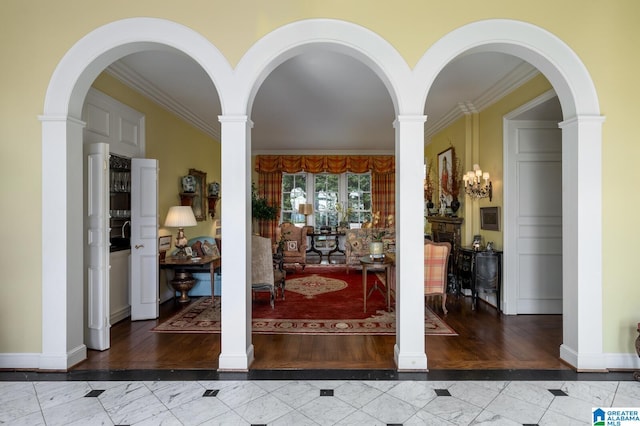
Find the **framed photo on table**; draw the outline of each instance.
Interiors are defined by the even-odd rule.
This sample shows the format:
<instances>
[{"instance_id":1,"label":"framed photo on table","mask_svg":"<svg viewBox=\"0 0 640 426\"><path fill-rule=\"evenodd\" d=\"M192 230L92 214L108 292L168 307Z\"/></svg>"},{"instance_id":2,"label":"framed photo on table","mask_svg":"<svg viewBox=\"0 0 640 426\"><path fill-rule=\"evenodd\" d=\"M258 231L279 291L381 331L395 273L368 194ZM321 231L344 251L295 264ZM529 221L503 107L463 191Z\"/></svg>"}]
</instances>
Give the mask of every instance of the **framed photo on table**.
<instances>
[{"instance_id":1,"label":"framed photo on table","mask_svg":"<svg viewBox=\"0 0 640 426\"><path fill-rule=\"evenodd\" d=\"M166 255L166 252L170 249L171 245L172 238L171 234L166 236L160 236L159 239L158 244L159 258L161 261L165 259Z\"/></svg>"}]
</instances>

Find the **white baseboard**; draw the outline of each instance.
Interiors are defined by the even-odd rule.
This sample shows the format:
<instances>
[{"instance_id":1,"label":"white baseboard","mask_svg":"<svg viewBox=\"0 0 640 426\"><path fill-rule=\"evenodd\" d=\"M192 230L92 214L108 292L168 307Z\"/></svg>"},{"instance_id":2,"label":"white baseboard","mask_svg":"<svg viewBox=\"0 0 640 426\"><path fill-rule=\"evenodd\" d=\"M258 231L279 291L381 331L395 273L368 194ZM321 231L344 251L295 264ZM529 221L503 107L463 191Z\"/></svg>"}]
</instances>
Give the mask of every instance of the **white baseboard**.
<instances>
[{"instance_id":1,"label":"white baseboard","mask_svg":"<svg viewBox=\"0 0 640 426\"><path fill-rule=\"evenodd\" d=\"M398 344L394 344L394 358L396 365L398 371L404 371L408 372L419 371L427 371L427 360L426 353L413 353L401 352Z\"/></svg>"},{"instance_id":2,"label":"white baseboard","mask_svg":"<svg viewBox=\"0 0 640 426\"><path fill-rule=\"evenodd\" d=\"M246 354L233 354L221 353L219 357L218 364L219 366L218 371L227 371L231 372L236 371L244 372L249 370L249 366L251 365L254 360L254 347L251 343L248 348Z\"/></svg>"},{"instance_id":3,"label":"white baseboard","mask_svg":"<svg viewBox=\"0 0 640 426\"><path fill-rule=\"evenodd\" d=\"M40 365L41 353L6 353L4 354L0 354L0 368L5 369L18 369L35 370L39 369Z\"/></svg>"},{"instance_id":4,"label":"white baseboard","mask_svg":"<svg viewBox=\"0 0 640 426\"><path fill-rule=\"evenodd\" d=\"M131 310L130 306L126 306L110 314L110 322L112 325L126 318L130 317L131 311Z\"/></svg>"}]
</instances>

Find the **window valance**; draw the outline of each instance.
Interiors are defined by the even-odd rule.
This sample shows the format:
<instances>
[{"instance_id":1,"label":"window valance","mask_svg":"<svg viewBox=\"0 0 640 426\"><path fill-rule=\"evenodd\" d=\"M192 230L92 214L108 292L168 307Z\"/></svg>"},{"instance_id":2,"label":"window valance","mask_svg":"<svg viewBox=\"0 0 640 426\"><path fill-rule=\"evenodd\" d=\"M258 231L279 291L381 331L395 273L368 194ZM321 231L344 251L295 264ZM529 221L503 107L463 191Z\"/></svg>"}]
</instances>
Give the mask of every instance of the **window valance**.
<instances>
[{"instance_id":1,"label":"window valance","mask_svg":"<svg viewBox=\"0 0 640 426\"><path fill-rule=\"evenodd\" d=\"M379 174L395 173L395 156L390 156L374 155L370 156L350 155L256 155L255 170L260 173L273 173L277 172L294 173L304 171L310 173L342 173L346 172L359 173L365 173L369 171Z\"/></svg>"}]
</instances>

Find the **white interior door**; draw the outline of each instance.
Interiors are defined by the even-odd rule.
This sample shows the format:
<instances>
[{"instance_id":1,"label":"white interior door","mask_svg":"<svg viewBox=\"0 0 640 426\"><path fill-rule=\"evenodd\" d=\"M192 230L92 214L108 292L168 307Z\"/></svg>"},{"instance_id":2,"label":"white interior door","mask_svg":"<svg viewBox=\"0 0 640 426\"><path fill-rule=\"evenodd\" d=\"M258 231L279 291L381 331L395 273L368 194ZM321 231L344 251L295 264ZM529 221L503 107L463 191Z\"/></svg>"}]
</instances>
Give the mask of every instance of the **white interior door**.
<instances>
[{"instance_id":1,"label":"white interior door","mask_svg":"<svg viewBox=\"0 0 640 426\"><path fill-rule=\"evenodd\" d=\"M509 263L509 272L504 279L511 287L509 304L511 313L522 314L562 314L562 138L561 131L555 122L533 121L513 121L510 125L509 135L510 139L508 157L510 174L509 178L510 185L507 196L510 204L508 221L513 244L509 244L515 257Z\"/></svg>"},{"instance_id":2,"label":"white interior door","mask_svg":"<svg viewBox=\"0 0 640 426\"><path fill-rule=\"evenodd\" d=\"M131 253L130 276L131 314L131 320L155 319L159 316L158 255L158 160L148 159L132 158L131 189Z\"/></svg>"},{"instance_id":3,"label":"white interior door","mask_svg":"<svg viewBox=\"0 0 640 426\"><path fill-rule=\"evenodd\" d=\"M109 295L109 182L109 145L104 143L85 144L88 151L86 155L86 183L87 193L86 200L87 248L86 254L87 276L87 301L86 344L88 348L98 350L107 350L110 346Z\"/></svg>"}]
</instances>

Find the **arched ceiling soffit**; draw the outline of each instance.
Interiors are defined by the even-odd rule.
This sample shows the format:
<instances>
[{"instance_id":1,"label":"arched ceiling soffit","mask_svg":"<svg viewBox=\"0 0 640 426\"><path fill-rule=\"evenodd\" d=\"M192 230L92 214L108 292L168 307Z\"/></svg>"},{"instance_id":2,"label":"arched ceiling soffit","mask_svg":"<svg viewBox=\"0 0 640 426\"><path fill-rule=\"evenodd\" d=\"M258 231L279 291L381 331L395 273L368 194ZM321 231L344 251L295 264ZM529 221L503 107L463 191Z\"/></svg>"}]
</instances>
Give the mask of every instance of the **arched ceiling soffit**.
<instances>
[{"instance_id":1,"label":"arched ceiling soffit","mask_svg":"<svg viewBox=\"0 0 640 426\"><path fill-rule=\"evenodd\" d=\"M596 91L587 69L575 53L560 39L546 30L524 22L509 20L487 20L466 25L447 34L430 47L425 54L418 62L413 73L416 88L412 102L418 102L424 106L430 88L438 75L446 65L459 56L470 53L491 52L500 52L518 57L534 66L550 81L560 100L565 119L580 115L599 116L600 112Z\"/></svg>"},{"instance_id":2,"label":"arched ceiling soffit","mask_svg":"<svg viewBox=\"0 0 640 426\"><path fill-rule=\"evenodd\" d=\"M350 56L366 65L378 76L389 92L396 114L403 113L402 102L410 88L407 84L410 79L411 71L405 61L389 43L378 35L367 29L356 24L328 19L314 19L300 21L281 27L263 37L251 47L239 62L235 72L239 85L244 87L245 91L235 99L240 104L233 106L238 110L249 114L254 99L261 85L271 72L284 62L298 55L311 52L318 49L339 53Z\"/></svg>"},{"instance_id":3,"label":"arched ceiling soffit","mask_svg":"<svg viewBox=\"0 0 640 426\"><path fill-rule=\"evenodd\" d=\"M214 84L220 96L221 105L224 111L224 100L231 96L226 96L226 90L233 87L233 72L228 62L215 46L205 38L186 26L167 20L155 18L130 18L107 24L94 30L78 41L64 56L54 71L45 96L44 116L69 116L79 118L87 91L97 76L112 63L128 55L138 52L154 50L178 51L188 56L201 66Z\"/></svg>"}]
</instances>

